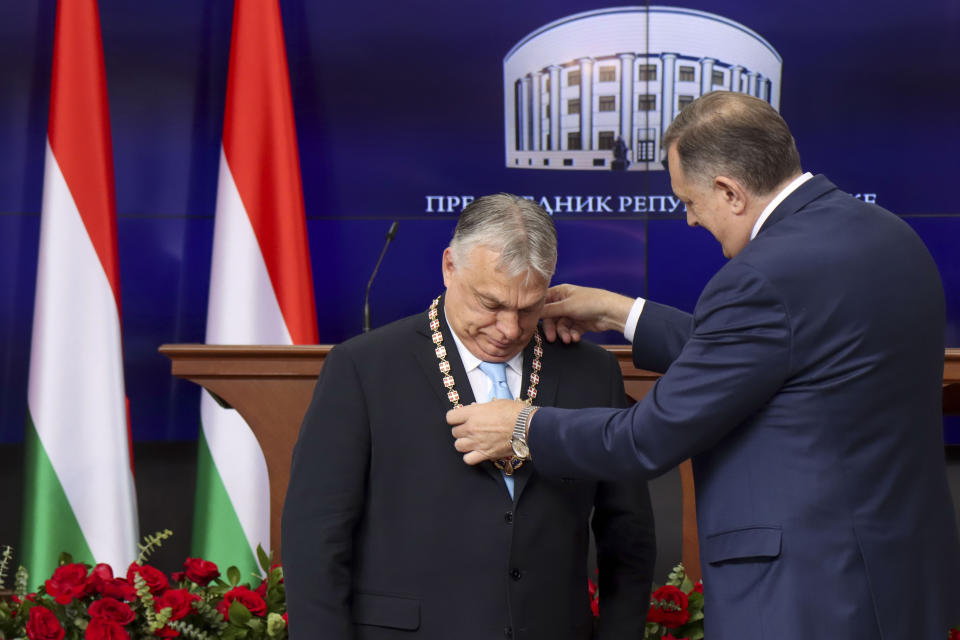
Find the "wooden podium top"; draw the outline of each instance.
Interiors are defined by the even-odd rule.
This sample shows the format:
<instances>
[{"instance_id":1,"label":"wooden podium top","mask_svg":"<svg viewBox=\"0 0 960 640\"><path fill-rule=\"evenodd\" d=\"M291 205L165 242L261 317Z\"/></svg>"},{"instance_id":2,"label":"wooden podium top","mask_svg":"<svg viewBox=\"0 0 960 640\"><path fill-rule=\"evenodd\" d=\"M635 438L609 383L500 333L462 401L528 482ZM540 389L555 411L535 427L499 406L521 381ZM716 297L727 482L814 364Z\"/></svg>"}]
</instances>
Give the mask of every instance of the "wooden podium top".
<instances>
[{"instance_id":1,"label":"wooden podium top","mask_svg":"<svg viewBox=\"0 0 960 640\"><path fill-rule=\"evenodd\" d=\"M278 559L280 555L280 519L287 485L292 452L303 417L309 404L318 374L332 345L291 346L248 346L185 344L166 344L158 350L172 360L172 375L190 380L204 387L223 403L236 409L245 420L259 441L266 460L270 482L271 512L271 544ZM683 491L683 561L688 573L696 580L700 575L692 472L688 460L680 468ZM604 346L618 358L628 395L635 400L642 399L660 375L634 367L629 344ZM945 413L960 413L960 349L947 349L945 353L943 401Z\"/></svg>"}]
</instances>

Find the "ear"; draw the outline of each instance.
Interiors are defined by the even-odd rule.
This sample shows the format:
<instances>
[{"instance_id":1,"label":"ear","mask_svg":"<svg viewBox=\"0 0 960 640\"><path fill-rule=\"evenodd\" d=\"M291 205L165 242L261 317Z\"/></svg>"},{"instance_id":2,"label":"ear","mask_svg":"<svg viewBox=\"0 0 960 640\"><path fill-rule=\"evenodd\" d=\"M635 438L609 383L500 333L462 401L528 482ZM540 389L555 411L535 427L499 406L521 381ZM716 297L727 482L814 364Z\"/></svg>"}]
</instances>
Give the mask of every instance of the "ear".
<instances>
[{"instance_id":1,"label":"ear","mask_svg":"<svg viewBox=\"0 0 960 640\"><path fill-rule=\"evenodd\" d=\"M714 190L718 193L733 215L740 215L746 212L748 196L747 191L741 183L735 179L722 175L714 178L713 185Z\"/></svg>"},{"instance_id":2,"label":"ear","mask_svg":"<svg viewBox=\"0 0 960 640\"><path fill-rule=\"evenodd\" d=\"M451 248L447 246L442 255L442 270L444 285L445 288L449 288L450 284L455 268Z\"/></svg>"}]
</instances>

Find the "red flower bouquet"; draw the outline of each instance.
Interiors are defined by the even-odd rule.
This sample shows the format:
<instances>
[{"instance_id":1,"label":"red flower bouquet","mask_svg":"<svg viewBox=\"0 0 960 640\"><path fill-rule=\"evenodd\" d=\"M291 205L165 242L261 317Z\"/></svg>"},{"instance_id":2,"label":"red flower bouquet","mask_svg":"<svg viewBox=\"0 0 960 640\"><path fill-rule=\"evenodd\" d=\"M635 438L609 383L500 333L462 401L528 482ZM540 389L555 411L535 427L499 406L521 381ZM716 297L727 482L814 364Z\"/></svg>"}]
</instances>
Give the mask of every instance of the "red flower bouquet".
<instances>
[{"instance_id":1,"label":"red flower bouquet","mask_svg":"<svg viewBox=\"0 0 960 640\"><path fill-rule=\"evenodd\" d=\"M644 636L644 640L700 640L704 638L703 585L701 580L694 584L687 575L682 563L675 566L668 576L667 583L653 591L647 616L647 622Z\"/></svg>"},{"instance_id":2,"label":"red flower bouquet","mask_svg":"<svg viewBox=\"0 0 960 640\"><path fill-rule=\"evenodd\" d=\"M182 637L186 640L286 640L288 636L285 591L282 568L258 547L258 559L265 574L255 578L255 589L248 583L241 584L241 574L234 566L228 569L224 581L216 564L199 558L187 558L183 571L168 576L146 562L149 553L172 533L166 531L146 538L140 557L127 569L125 577L115 577L109 565L99 564L92 568L82 563L74 563L68 554L61 554L60 565L35 593L27 593L28 576L22 567L16 572L13 598L0 599L0 638L25 638L29 640L147 640ZM0 589L4 588L4 582L11 555L8 546L0 558Z\"/></svg>"}]
</instances>

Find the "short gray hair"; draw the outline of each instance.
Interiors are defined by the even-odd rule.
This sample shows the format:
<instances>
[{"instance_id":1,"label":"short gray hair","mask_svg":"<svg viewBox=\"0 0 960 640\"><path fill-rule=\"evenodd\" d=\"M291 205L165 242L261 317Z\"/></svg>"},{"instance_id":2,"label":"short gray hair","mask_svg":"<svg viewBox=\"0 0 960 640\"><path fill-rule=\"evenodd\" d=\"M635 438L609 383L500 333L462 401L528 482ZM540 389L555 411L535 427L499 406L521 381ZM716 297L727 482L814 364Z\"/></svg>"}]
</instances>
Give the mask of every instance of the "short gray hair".
<instances>
[{"instance_id":1,"label":"short gray hair","mask_svg":"<svg viewBox=\"0 0 960 640\"><path fill-rule=\"evenodd\" d=\"M788 126L778 112L764 100L746 94L724 91L714 91L695 100L684 108L668 128L662 139L662 148L666 150L675 142L681 167L689 179L700 182L711 181L718 175L725 175L738 180L756 195L769 194L787 179L798 174L801 170L799 154Z\"/></svg>"},{"instance_id":2,"label":"short gray hair","mask_svg":"<svg viewBox=\"0 0 960 640\"><path fill-rule=\"evenodd\" d=\"M557 260L557 234L552 218L546 211L534 202L512 194L501 193L478 198L465 207L459 218L450 245L455 266L467 264L469 252L477 246L484 246L500 254L498 268L513 277L532 270L549 282L553 275Z\"/></svg>"}]
</instances>

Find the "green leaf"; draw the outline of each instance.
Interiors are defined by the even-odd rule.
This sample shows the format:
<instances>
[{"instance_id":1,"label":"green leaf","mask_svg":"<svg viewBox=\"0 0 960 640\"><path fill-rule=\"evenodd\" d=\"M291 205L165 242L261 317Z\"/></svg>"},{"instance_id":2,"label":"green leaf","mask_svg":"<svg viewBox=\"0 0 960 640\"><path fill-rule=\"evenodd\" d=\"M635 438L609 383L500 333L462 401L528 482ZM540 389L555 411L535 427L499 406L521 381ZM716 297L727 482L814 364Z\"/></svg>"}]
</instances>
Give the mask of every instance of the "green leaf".
<instances>
[{"instance_id":1,"label":"green leaf","mask_svg":"<svg viewBox=\"0 0 960 640\"><path fill-rule=\"evenodd\" d=\"M228 582L233 586L237 586L239 583L241 578L241 574L239 570L234 566L230 566L227 571Z\"/></svg>"},{"instance_id":2,"label":"green leaf","mask_svg":"<svg viewBox=\"0 0 960 640\"><path fill-rule=\"evenodd\" d=\"M266 601L270 610L275 610L281 608L286 601L285 588L284 584L278 584L272 587L268 587Z\"/></svg>"},{"instance_id":3,"label":"green leaf","mask_svg":"<svg viewBox=\"0 0 960 640\"><path fill-rule=\"evenodd\" d=\"M259 543L257 546L257 555L259 563L265 574L270 574L270 567L272 563L272 557L267 555Z\"/></svg>"},{"instance_id":4,"label":"green leaf","mask_svg":"<svg viewBox=\"0 0 960 640\"><path fill-rule=\"evenodd\" d=\"M240 627L233 627L229 627L219 636L220 640L237 640L240 638L244 638L247 634L247 629Z\"/></svg>"},{"instance_id":5,"label":"green leaf","mask_svg":"<svg viewBox=\"0 0 960 640\"><path fill-rule=\"evenodd\" d=\"M234 600L229 607L228 616L229 622L234 625L242 627L252 618L252 615L248 609L241 603L237 600Z\"/></svg>"},{"instance_id":6,"label":"green leaf","mask_svg":"<svg viewBox=\"0 0 960 640\"><path fill-rule=\"evenodd\" d=\"M72 555L64 551L59 554L58 561L58 565L61 566L73 563Z\"/></svg>"}]
</instances>

